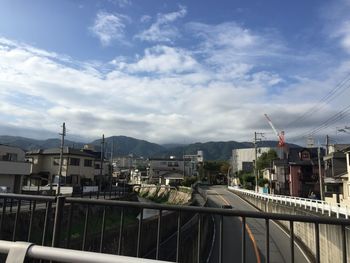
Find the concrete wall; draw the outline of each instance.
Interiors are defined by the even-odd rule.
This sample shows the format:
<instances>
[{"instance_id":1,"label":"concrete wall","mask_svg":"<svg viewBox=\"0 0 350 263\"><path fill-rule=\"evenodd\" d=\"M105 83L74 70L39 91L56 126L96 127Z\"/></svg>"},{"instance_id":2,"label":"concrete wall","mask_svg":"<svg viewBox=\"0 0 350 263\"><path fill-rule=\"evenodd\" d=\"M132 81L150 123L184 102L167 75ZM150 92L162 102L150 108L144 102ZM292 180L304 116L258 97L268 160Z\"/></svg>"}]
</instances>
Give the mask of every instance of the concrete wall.
<instances>
[{"instance_id":1,"label":"concrete wall","mask_svg":"<svg viewBox=\"0 0 350 263\"><path fill-rule=\"evenodd\" d=\"M343 252L342 242L341 227L332 225L319 225L320 243L320 258L321 262L342 262L342 250ZM316 215L311 212L308 212L304 210L300 210L296 207L285 205L278 203L268 202L265 200L252 197L235 192L237 194L261 210L265 212L300 215ZM314 224L297 222L294 225L294 232L297 239L305 245L314 258L316 254L316 250L315 229ZM346 227L347 257L347 262L350 262L350 229ZM289 222L283 221L279 221L288 231L289 229Z\"/></svg>"}]
</instances>

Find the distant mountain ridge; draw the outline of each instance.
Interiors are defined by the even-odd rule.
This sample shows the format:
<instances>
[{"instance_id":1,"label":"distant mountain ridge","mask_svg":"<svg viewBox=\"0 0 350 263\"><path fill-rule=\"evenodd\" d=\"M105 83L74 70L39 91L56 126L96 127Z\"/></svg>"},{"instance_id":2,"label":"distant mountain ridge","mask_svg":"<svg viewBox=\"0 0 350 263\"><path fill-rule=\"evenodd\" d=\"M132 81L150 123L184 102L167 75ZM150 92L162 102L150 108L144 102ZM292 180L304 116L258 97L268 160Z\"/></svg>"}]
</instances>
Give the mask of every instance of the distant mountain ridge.
<instances>
[{"instance_id":1,"label":"distant mountain ridge","mask_svg":"<svg viewBox=\"0 0 350 263\"><path fill-rule=\"evenodd\" d=\"M203 151L205 160L227 160L231 157L233 149L246 148L254 147L253 143L249 142L224 141L215 142L195 143L187 145L175 144L160 145L143 140L136 139L131 137L123 136L113 136L105 138L105 151L107 156L111 156L111 152L115 156L125 156L131 154L135 156L142 156L146 158L151 157L163 157L176 156L180 157L184 154L196 154L199 149ZM21 148L26 151L38 149L44 149L60 147L60 139L54 139L38 140L24 137L3 135L5 136L0 136L0 144L15 146ZM65 140L65 146L68 146L81 149L86 144L94 145L96 150L101 150L101 139L99 139L88 143L76 142ZM277 147L277 141L263 141L258 143L258 147ZM290 147L299 147L298 145L290 144Z\"/></svg>"}]
</instances>

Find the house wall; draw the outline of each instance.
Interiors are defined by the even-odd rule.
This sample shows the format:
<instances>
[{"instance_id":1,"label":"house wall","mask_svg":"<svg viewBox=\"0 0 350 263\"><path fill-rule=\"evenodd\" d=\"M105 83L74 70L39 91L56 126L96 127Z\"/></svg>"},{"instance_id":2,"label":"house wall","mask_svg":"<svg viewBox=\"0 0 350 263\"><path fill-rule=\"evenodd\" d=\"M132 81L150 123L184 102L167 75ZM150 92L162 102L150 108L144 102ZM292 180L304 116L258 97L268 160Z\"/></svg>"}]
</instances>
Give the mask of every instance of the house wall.
<instances>
[{"instance_id":1,"label":"house wall","mask_svg":"<svg viewBox=\"0 0 350 263\"><path fill-rule=\"evenodd\" d=\"M15 147L0 145L0 186L5 186L9 188L8 191L11 192L20 193L20 189L23 175L30 175L30 163L25 161L25 152L19 148Z\"/></svg>"},{"instance_id":2,"label":"house wall","mask_svg":"<svg viewBox=\"0 0 350 263\"><path fill-rule=\"evenodd\" d=\"M73 155L69 157L68 167L67 176L78 175L81 177L87 178L93 180L94 178L94 174L95 170L94 165L94 158L88 157L86 157L76 156ZM80 160L79 162L79 166L71 165L70 162L71 158L75 158ZM84 160L88 160L92 161L92 166L90 167L84 166Z\"/></svg>"},{"instance_id":3,"label":"house wall","mask_svg":"<svg viewBox=\"0 0 350 263\"><path fill-rule=\"evenodd\" d=\"M347 174L347 178L344 178L343 183L343 202L349 204L350 206L350 180L349 182L350 174L350 154L348 151L346 154L346 160Z\"/></svg>"},{"instance_id":4,"label":"house wall","mask_svg":"<svg viewBox=\"0 0 350 263\"><path fill-rule=\"evenodd\" d=\"M76 176L77 180L79 181L74 183L79 183L81 178L85 178L89 179L94 180L94 176L100 174L100 169L95 169L95 163L101 163L95 160L95 158L87 156L74 155L70 154L69 156L66 155L63 157L62 174L63 177ZM58 176L59 171L59 155L35 155L28 157L32 161L31 169L31 173L36 174L43 172L47 173L53 177ZM79 165L71 165L70 162L71 158L79 159ZM103 174L108 174L108 164L106 161L103 166ZM91 167L84 165L84 160L90 160L92 163ZM55 159L58 161L57 165L53 164Z\"/></svg>"},{"instance_id":5,"label":"house wall","mask_svg":"<svg viewBox=\"0 0 350 263\"><path fill-rule=\"evenodd\" d=\"M299 173L299 167L297 166L290 166L290 195L293 196L299 196L300 188Z\"/></svg>"},{"instance_id":6,"label":"house wall","mask_svg":"<svg viewBox=\"0 0 350 263\"><path fill-rule=\"evenodd\" d=\"M333 171L335 176L336 175L337 175L345 173L347 170L346 159L342 159L337 158L333 159L333 167L331 168Z\"/></svg>"}]
</instances>

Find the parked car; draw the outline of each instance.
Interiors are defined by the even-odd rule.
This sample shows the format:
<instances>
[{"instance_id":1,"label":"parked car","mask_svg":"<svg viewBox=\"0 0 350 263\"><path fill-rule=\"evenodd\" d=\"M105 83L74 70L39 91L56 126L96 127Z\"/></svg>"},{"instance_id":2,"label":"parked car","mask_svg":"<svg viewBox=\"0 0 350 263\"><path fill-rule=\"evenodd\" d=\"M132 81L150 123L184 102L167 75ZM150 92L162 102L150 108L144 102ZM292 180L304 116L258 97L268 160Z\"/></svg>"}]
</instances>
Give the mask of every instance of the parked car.
<instances>
[{"instance_id":1,"label":"parked car","mask_svg":"<svg viewBox=\"0 0 350 263\"><path fill-rule=\"evenodd\" d=\"M232 206L230 205L224 204L226 205L222 205L221 208L226 209L232 209Z\"/></svg>"},{"instance_id":2,"label":"parked car","mask_svg":"<svg viewBox=\"0 0 350 263\"><path fill-rule=\"evenodd\" d=\"M0 193L9 193L10 192L10 188L7 186L0 186Z\"/></svg>"}]
</instances>

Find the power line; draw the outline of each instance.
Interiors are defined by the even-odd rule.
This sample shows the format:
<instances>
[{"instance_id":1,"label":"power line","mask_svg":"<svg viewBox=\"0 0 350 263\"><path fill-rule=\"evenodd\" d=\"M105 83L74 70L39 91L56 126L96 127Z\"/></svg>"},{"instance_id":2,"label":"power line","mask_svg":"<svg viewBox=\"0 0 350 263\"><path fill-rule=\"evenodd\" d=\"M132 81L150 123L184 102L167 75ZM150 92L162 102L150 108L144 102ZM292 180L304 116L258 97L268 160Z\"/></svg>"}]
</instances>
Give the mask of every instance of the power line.
<instances>
[{"instance_id":1,"label":"power line","mask_svg":"<svg viewBox=\"0 0 350 263\"><path fill-rule=\"evenodd\" d=\"M313 135L319 132L320 131L325 129L329 127L338 121L346 117L348 115L346 114L350 112L350 105L348 105L340 111L330 117L319 125L312 129L307 132L303 133L302 134L297 136L293 136L291 139L301 138L306 136L309 135Z\"/></svg>"},{"instance_id":2,"label":"power line","mask_svg":"<svg viewBox=\"0 0 350 263\"><path fill-rule=\"evenodd\" d=\"M286 127L290 127L291 125L296 123L307 118L317 111L319 111L326 103L331 101L338 96L348 89L350 85L345 86L350 80L350 73L341 81L330 91L317 102L312 108L305 112L294 120L286 125Z\"/></svg>"}]
</instances>

